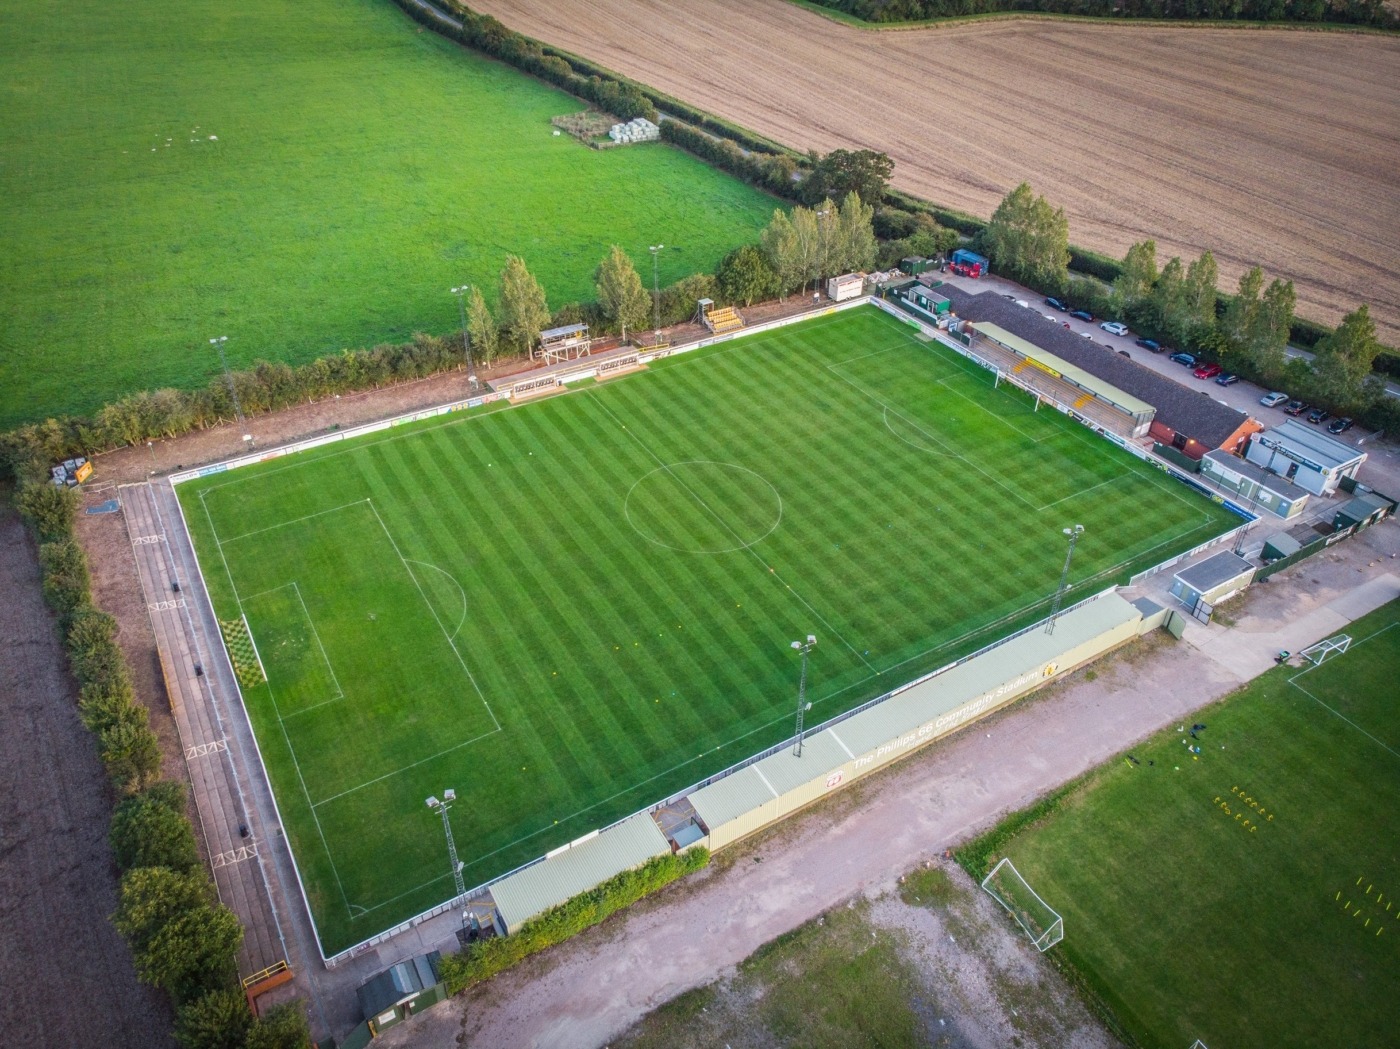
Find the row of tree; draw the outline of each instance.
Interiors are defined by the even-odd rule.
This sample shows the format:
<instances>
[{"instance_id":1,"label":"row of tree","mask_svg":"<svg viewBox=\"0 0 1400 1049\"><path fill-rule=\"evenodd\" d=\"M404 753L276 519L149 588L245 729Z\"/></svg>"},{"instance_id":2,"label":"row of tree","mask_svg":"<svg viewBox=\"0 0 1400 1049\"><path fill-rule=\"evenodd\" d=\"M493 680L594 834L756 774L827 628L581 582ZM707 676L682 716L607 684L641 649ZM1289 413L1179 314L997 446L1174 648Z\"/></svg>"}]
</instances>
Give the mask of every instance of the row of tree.
<instances>
[{"instance_id":1,"label":"row of tree","mask_svg":"<svg viewBox=\"0 0 1400 1049\"><path fill-rule=\"evenodd\" d=\"M1068 222L1062 209L1053 207L1023 182L1003 199L976 241L998 271L1045 294L1064 296L1072 305L1127 321L1135 330L1166 343L1208 355L1239 374L1321 404L1336 413L1357 416L1378 429L1400 430L1400 403L1385 395L1384 380L1372 370L1382 350L1366 305L1361 306L1316 344L1313 362L1285 355L1295 320L1296 293L1292 282L1274 278L1266 287L1263 271L1255 266L1241 277L1235 296L1223 296L1218 293L1219 266L1209 250L1188 263L1175 256L1159 267L1154 240L1133 244L1117 268L1117 275L1110 286L1088 278L1071 278Z\"/></svg>"},{"instance_id":2,"label":"row of tree","mask_svg":"<svg viewBox=\"0 0 1400 1049\"><path fill-rule=\"evenodd\" d=\"M1100 17L1200 20L1232 20L1311 23L1326 22L1394 27L1400 19L1382 0L814 0L818 4L876 23L912 21L1011 11L1031 11Z\"/></svg>"},{"instance_id":3,"label":"row of tree","mask_svg":"<svg viewBox=\"0 0 1400 1049\"><path fill-rule=\"evenodd\" d=\"M47 484L46 461L12 463L19 480L16 504L38 540L44 597L56 614L74 679L79 687L78 714L92 734L117 798L109 837L121 877L118 906L111 919L130 947L139 978L167 992L177 1007L177 1036L185 1049L303 1049L308 1043L307 1021L295 1002L253 1018L238 982L235 960L244 934L236 915L218 903L213 885L201 864L182 784L160 779L161 752L145 706L137 701L129 669L117 642L117 620L93 605L87 561L73 534L77 493Z\"/></svg>"}]
</instances>

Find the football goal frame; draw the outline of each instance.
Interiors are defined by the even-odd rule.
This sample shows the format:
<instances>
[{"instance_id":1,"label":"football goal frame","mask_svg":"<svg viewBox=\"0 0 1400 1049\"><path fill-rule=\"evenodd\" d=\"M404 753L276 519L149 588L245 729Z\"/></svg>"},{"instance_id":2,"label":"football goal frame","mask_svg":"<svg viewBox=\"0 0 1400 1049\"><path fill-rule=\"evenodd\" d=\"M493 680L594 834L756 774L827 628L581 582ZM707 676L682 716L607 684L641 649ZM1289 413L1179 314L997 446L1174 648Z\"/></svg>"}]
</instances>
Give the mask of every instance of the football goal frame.
<instances>
[{"instance_id":1,"label":"football goal frame","mask_svg":"<svg viewBox=\"0 0 1400 1049\"><path fill-rule=\"evenodd\" d=\"M1314 666L1320 666L1329 656L1342 654L1348 651L1353 639L1349 634L1339 634L1316 643L1302 650L1300 655Z\"/></svg>"},{"instance_id":2,"label":"football goal frame","mask_svg":"<svg viewBox=\"0 0 1400 1049\"><path fill-rule=\"evenodd\" d=\"M1009 858L1002 858L982 881L980 886L1007 910L1022 928L1035 947L1042 953L1061 941L1064 937L1063 918L1038 895L1016 868Z\"/></svg>"}]
</instances>

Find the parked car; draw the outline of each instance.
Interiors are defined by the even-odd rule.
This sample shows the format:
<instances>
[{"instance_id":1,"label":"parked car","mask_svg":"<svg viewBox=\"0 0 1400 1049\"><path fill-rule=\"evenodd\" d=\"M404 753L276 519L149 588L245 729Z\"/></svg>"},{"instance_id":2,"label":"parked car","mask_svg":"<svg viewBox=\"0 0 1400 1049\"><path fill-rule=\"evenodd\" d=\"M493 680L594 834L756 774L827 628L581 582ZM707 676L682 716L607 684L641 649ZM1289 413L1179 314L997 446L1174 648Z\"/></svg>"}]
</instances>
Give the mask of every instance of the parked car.
<instances>
[{"instance_id":1,"label":"parked car","mask_svg":"<svg viewBox=\"0 0 1400 1049\"><path fill-rule=\"evenodd\" d=\"M1184 352L1176 352L1171 355L1169 359L1186 367L1194 367L1196 363L1196 358L1191 354Z\"/></svg>"},{"instance_id":2,"label":"parked car","mask_svg":"<svg viewBox=\"0 0 1400 1049\"><path fill-rule=\"evenodd\" d=\"M1276 391L1268 393L1260 399L1260 404L1267 407L1276 407L1284 404L1290 399L1286 393Z\"/></svg>"},{"instance_id":3,"label":"parked car","mask_svg":"<svg viewBox=\"0 0 1400 1049\"><path fill-rule=\"evenodd\" d=\"M1300 400L1295 399L1290 401L1283 409L1285 413L1291 416L1297 416L1308 410L1306 403Z\"/></svg>"},{"instance_id":4,"label":"parked car","mask_svg":"<svg viewBox=\"0 0 1400 1049\"><path fill-rule=\"evenodd\" d=\"M1328 427L1329 432L1335 434L1340 434L1352 428L1353 424L1353 420L1348 417L1341 417L1334 420Z\"/></svg>"},{"instance_id":5,"label":"parked car","mask_svg":"<svg viewBox=\"0 0 1400 1049\"><path fill-rule=\"evenodd\" d=\"M1119 322L1104 322L1100 324L1100 328L1110 334L1117 336L1124 336L1128 334L1129 330L1127 326Z\"/></svg>"},{"instance_id":6,"label":"parked car","mask_svg":"<svg viewBox=\"0 0 1400 1049\"><path fill-rule=\"evenodd\" d=\"M1218 385L1225 386L1230 386L1240 382L1240 376L1233 373L1228 373L1218 376L1215 381Z\"/></svg>"},{"instance_id":7,"label":"parked car","mask_svg":"<svg viewBox=\"0 0 1400 1049\"><path fill-rule=\"evenodd\" d=\"M1063 312L1068 312L1068 306L1056 297L1048 297L1044 299L1045 304L1058 311Z\"/></svg>"},{"instance_id":8,"label":"parked car","mask_svg":"<svg viewBox=\"0 0 1400 1049\"><path fill-rule=\"evenodd\" d=\"M1311 424L1318 424L1330 418L1330 413L1324 408L1319 407L1314 409L1306 416L1306 421Z\"/></svg>"},{"instance_id":9,"label":"parked car","mask_svg":"<svg viewBox=\"0 0 1400 1049\"><path fill-rule=\"evenodd\" d=\"M1081 309L1077 309L1070 312L1070 316L1085 322L1091 322L1095 319L1089 311Z\"/></svg>"},{"instance_id":10,"label":"parked car","mask_svg":"<svg viewBox=\"0 0 1400 1049\"><path fill-rule=\"evenodd\" d=\"M1195 368L1193 373L1196 378L1201 379L1210 379L1216 377L1223 373L1223 369L1218 363L1202 363Z\"/></svg>"},{"instance_id":11,"label":"parked car","mask_svg":"<svg viewBox=\"0 0 1400 1049\"><path fill-rule=\"evenodd\" d=\"M1147 338L1138 338L1135 344L1138 346L1148 350L1153 353L1161 353L1163 348L1160 343L1155 340Z\"/></svg>"}]
</instances>

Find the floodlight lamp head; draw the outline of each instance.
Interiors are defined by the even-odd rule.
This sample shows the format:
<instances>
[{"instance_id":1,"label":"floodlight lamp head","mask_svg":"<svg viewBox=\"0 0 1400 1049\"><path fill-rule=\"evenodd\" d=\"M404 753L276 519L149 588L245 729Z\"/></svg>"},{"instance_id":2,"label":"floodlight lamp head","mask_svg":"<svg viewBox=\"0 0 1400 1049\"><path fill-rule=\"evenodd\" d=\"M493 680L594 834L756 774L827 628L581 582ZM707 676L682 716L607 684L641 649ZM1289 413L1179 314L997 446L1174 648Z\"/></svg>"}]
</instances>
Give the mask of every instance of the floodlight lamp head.
<instances>
[{"instance_id":1,"label":"floodlight lamp head","mask_svg":"<svg viewBox=\"0 0 1400 1049\"><path fill-rule=\"evenodd\" d=\"M815 644L817 640L816 636L809 634L807 637L807 642L810 644Z\"/></svg>"},{"instance_id":2,"label":"floodlight lamp head","mask_svg":"<svg viewBox=\"0 0 1400 1049\"><path fill-rule=\"evenodd\" d=\"M434 796L429 796L426 800L427 806L431 809L437 809L440 804L439 800Z\"/></svg>"},{"instance_id":3,"label":"floodlight lamp head","mask_svg":"<svg viewBox=\"0 0 1400 1049\"><path fill-rule=\"evenodd\" d=\"M801 643L797 641L792 641L790 647L795 650L799 650L801 647Z\"/></svg>"},{"instance_id":4,"label":"floodlight lamp head","mask_svg":"<svg viewBox=\"0 0 1400 1049\"><path fill-rule=\"evenodd\" d=\"M807 702L804 707L804 711L810 711L812 708L812 702Z\"/></svg>"},{"instance_id":5,"label":"floodlight lamp head","mask_svg":"<svg viewBox=\"0 0 1400 1049\"><path fill-rule=\"evenodd\" d=\"M444 791L444 801L451 802L456 800L456 794L455 789L449 788Z\"/></svg>"}]
</instances>

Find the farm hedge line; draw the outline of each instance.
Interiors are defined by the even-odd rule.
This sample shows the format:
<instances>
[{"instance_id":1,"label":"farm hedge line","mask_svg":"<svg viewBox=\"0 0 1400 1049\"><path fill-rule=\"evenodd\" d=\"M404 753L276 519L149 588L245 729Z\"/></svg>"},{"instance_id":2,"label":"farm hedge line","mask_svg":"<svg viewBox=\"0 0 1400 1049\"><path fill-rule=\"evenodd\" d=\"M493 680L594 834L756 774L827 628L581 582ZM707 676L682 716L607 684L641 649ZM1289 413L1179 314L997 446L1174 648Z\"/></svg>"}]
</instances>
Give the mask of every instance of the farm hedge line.
<instances>
[{"instance_id":1,"label":"farm hedge line","mask_svg":"<svg viewBox=\"0 0 1400 1049\"><path fill-rule=\"evenodd\" d=\"M1130 19L1319 24L1324 23L1393 28L1400 24L1400 16L1386 7L1382 0L1226 0L805 0L813 5L836 11L862 21L878 24L935 20L998 12L1031 12Z\"/></svg>"},{"instance_id":2,"label":"farm hedge line","mask_svg":"<svg viewBox=\"0 0 1400 1049\"><path fill-rule=\"evenodd\" d=\"M514 934L477 941L458 953L442 959L440 973L451 994L455 994L517 964L525 958L566 940L605 920L617 911L706 866L710 858L709 849L699 846L679 855L668 854L656 857L639 867L619 874L591 890L580 894L528 921Z\"/></svg>"},{"instance_id":3,"label":"farm hedge line","mask_svg":"<svg viewBox=\"0 0 1400 1049\"><path fill-rule=\"evenodd\" d=\"M160 779L161 752L158 738L148 724L148 709L137 701L128 665L117 642L118 621L93 605L88 562L73 533L78 497L75 490L49 484L44 445L8 441L7 465L17 479L14 503L38 543L42 592L58 621L70 670L79 688L78 714L89 731L118 800L111 822L110 840L121 877L118 911L110 917L129 945L140 978L169 993L183 1020L213 996L236 996L239 1008L192 1027L183 1021L177 1034L187 1049L216 1045L237 1048L256 1043L279 1049L299 1049L307 1044L307 1023L298 1008L284 1009L263 1019L252 1018L237 982L236 956L244 934L236 916L219 902L208 873L201 866L194 831L186 813L184 784Z\"/></svg>"}]
</instances>

